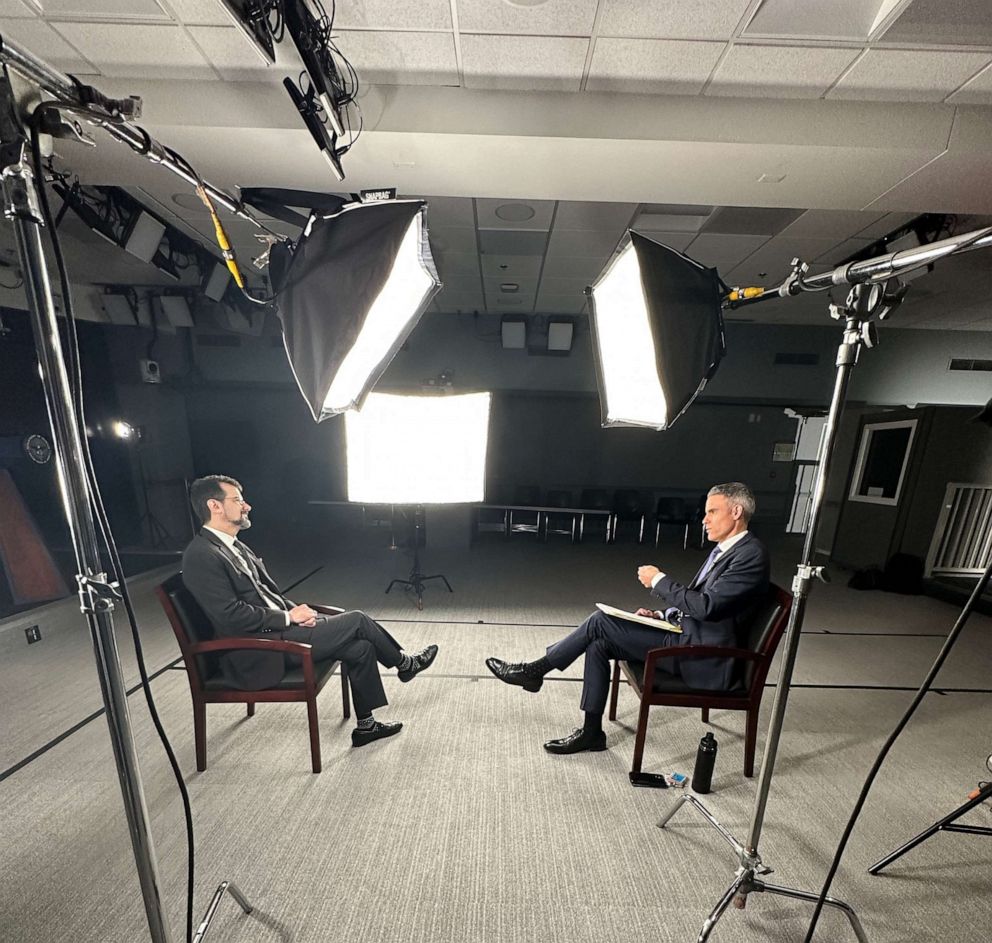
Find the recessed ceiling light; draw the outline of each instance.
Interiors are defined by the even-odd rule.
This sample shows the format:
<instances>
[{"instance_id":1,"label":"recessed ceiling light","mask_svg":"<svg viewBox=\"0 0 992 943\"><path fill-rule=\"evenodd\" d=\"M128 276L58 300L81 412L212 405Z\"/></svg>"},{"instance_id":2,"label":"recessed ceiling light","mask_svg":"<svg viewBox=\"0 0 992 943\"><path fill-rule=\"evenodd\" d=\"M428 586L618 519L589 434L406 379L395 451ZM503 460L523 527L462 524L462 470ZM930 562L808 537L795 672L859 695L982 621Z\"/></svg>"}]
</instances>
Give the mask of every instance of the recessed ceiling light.
<instances>
[{"instance_id":1,"label":"recessed ceiling light","mask_svg":"<svg viewBox=\"0 0 992 943\"><path fill-rule=\"evenodd\" d=\"M511 6L523 8L527 8L536 7L545 4L549 0L505 0L506 3Z\"/></svg>"},{"instance_id":2,"label":"recessed ceiling light","mask_svg":"<svg viewBox=\"0 0 992 943\"><path fill-rule=\"evenodd\" d=\"M500 291L506 293L514 293L519 291L519 284L507 282L508 283L500 283Z\"/></svg>"},{"instance_id":3,"label":"recessed ceiling light","mask_svg":"<svg viewBox=\"0 0 992 943\"><path fill-rule=\"evenodd\" d=\"M532 219L535 215L535 210L527 204L519 202L512 202L498 206L495 210L495 215L502 220L512 222L523 222Z\"/></svg>"}]
</instances>

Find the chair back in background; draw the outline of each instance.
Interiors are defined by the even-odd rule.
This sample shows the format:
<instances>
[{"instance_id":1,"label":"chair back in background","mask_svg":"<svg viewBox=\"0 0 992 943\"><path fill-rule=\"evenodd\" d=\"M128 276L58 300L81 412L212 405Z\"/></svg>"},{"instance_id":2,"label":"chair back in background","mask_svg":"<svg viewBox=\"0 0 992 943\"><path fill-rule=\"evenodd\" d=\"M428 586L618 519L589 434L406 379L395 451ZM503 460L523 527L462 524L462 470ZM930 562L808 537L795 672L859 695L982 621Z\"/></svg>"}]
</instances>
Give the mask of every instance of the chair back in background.
<instances>
[{"instance_id":1,"label":"chair back in background","mask_svg":"<svg viewBox=\"0 0 992 943\"><path fill-rule=\"evenodd\" d=\"M606 489L593 488L582 490L579 503L581 508L591 510L610 510L611 507L608 493Z\"/></svg>"}]
</instances>

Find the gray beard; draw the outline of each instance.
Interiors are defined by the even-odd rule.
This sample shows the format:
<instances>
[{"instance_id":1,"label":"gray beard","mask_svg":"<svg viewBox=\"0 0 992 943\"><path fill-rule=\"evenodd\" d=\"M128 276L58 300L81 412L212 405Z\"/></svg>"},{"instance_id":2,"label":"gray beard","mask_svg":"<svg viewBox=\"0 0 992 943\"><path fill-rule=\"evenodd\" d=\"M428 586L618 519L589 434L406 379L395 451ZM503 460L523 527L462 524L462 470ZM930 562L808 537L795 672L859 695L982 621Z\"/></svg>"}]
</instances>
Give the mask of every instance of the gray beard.
<instances>
[{"instance_id":1,"label":"gray beard","mask_svg":"<svg viewBox=\"0 0 992 943\"><path fill-rule=\"evenodd\" d=\"M251 528L252 524L249 518L244 516L236 523L240 530L245 530Z\"/></svg>"}]
</instances>

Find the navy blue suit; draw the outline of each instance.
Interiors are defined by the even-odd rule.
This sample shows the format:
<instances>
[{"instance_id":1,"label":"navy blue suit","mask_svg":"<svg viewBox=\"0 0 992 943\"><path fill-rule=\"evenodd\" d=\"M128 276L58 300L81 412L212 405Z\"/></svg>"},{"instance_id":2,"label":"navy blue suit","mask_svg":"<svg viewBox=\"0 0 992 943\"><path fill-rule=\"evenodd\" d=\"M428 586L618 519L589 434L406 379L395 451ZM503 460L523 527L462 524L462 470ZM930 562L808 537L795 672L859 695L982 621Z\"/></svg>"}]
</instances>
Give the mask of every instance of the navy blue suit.
<instances>
[{"instance_id":1,"label":"navy blue suit","mask_svg":"<svg viewBox=\"0 0 992 943\"><path fill-rule=\"evenodd\" d=\"M665 603L659 609L677 607L682 613L682 634L673 633L595 612L567 637L547 648L547 658L553 667L563 669L585 653L584 679L581 709L593 713L604 713L608 693L611 659L644 660L649 649L687 645L738 646L738 628L746 624L755 604L768 592L770 573L769 554L761 542L749 532L718 558L710 571L701 578L702 569L687 586L665 574L650 592ZM689 687L712 690L727 689L732 685L733 660L714 658L673 658L660 663L665 670L680 675Z\"/></svg>"}]
</instances>

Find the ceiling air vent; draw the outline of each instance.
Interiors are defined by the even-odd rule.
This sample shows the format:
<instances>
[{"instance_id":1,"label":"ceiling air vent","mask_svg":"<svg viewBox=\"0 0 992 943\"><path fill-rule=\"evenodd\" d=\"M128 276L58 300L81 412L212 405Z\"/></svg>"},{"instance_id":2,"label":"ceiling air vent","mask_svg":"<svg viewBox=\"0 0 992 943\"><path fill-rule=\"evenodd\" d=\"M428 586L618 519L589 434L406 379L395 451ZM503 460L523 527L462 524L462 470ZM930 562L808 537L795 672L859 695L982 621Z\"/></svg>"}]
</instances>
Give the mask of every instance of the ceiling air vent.
<instances>
[{"instance_id":1,"label":"ceiling air vent","mask_svg":"<svg viewBox=\"0 0 992 943\"><path fill-rule=\"evenodd\" d=\"M977 371L992 372L992 360L982 359L951 359L949 367L950 371Z\"/></svg>"},{"instance_id":2,"label":"ceiling air vent","mask_svg":"<svg viewBox=\"0 0 992 943\"><path fill-rule=\"evenodd\" d=\"M813 353L776 353L774 359L774 365L790 365L813 366L818 365L819 361L819 354Z\"/></svg>"}]
</instances>

